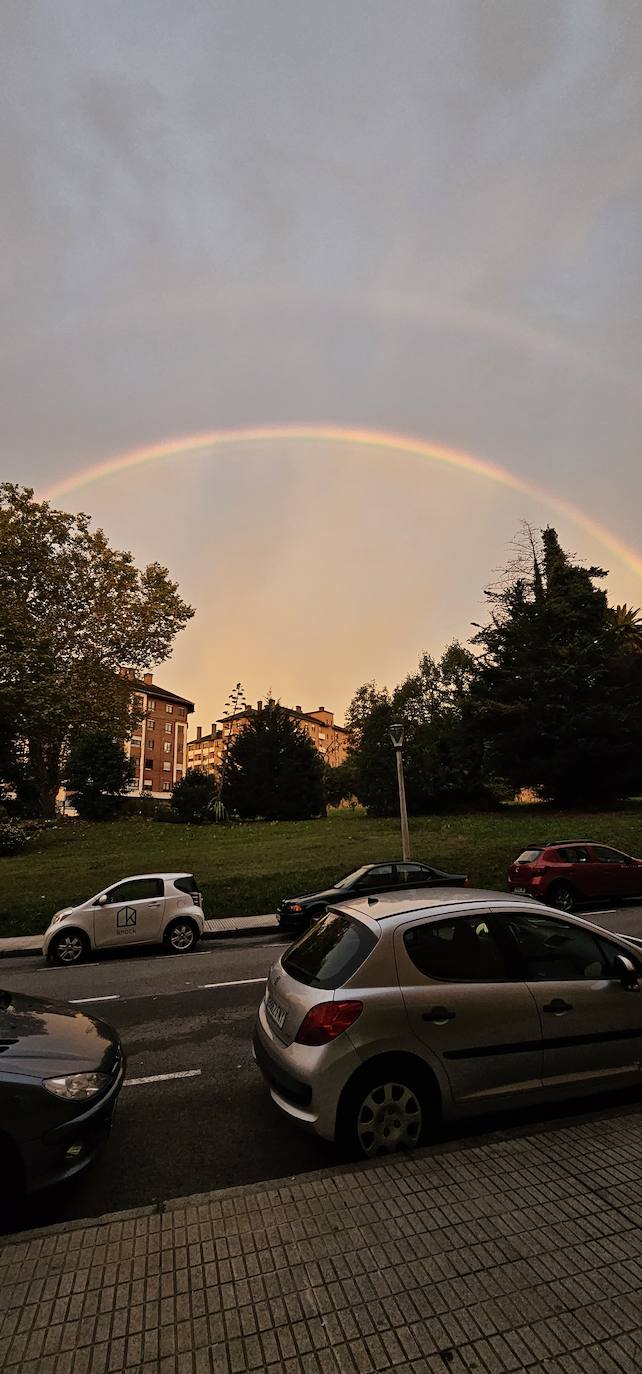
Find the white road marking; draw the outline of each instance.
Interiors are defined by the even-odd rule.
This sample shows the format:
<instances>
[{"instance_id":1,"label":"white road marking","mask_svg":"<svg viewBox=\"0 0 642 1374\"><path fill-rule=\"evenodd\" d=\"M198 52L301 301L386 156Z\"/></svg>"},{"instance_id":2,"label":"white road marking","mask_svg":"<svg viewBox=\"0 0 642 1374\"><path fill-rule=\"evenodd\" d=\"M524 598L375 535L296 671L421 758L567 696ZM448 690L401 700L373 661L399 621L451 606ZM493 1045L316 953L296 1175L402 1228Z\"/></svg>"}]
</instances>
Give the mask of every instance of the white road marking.
<instances>
[{"instance_id":1,"label":"white road marking","mask_svg":"<svg viewBox=\"0 0 642 1374\"><path fill-rule=\"evenodd\" d=\"M123 1086L136 1086L171 1080L182 1079L198 1076L202 1073L202 1069L192 1069L194 1070L172 1072L163 1074L137 1078L126 1078Z\"/></svg>"},{"instance_id":2,"label":"white road marking","mask_svg":"<svg viewBox=\"0 0 642 1374\"><path fill-rule=\"evenodd\" d=\"M233 987L246 985L266 983L267 977L254 978L222 982L210 983L204 985L200 985L201 988L216 988Z\"/></svg>"},{"instance_id":3,"label":"white road marking","mask_svg":"<svg viewBox=\"0 0 642 1374\"><path fill-rule=\"evenodd\" d=\"M72 1004L83 1004L97 1002L104 1002L116 1000L120 1000L120 995L105 995L78 999L69 999Z\"/></svg>"}]
</instances>

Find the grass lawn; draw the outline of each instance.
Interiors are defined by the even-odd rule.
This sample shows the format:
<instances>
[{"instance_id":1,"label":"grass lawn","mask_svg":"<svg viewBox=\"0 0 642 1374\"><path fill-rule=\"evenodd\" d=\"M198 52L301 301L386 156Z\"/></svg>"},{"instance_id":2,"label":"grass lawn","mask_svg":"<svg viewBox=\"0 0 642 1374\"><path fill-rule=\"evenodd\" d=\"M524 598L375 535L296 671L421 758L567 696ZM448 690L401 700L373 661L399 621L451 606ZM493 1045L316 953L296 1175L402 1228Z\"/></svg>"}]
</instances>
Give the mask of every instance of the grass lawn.
<instances>
[{"instance_id":1,"label":"grass lawn","mask_svg":"<svg viewBox=\"0 0 642 1374\"><path fill-rule=\"evenodd\" d=\"M37 837L22 855L0 859L0 936L43 932L55 909L79 902L120 878L141 872L183 870L195 873L203 892L207 916L250 915L273 911L281 897L320 888L364 863L383 860L400 855L398 822L372 819L359 812L333 811L326 820L277 824L261 823L232 827L196 827L161 824L137 818L110 824L67 821ZM558 814L536 806L510 806L497 813L414 818L410 823L412 857L431 861L442 868L467 872L473 885L504 889L507 865L529 843L559 838L603 840L636 855L642 855L642 802L631 802L618 811Z\"/></svg>"}]
</instances>

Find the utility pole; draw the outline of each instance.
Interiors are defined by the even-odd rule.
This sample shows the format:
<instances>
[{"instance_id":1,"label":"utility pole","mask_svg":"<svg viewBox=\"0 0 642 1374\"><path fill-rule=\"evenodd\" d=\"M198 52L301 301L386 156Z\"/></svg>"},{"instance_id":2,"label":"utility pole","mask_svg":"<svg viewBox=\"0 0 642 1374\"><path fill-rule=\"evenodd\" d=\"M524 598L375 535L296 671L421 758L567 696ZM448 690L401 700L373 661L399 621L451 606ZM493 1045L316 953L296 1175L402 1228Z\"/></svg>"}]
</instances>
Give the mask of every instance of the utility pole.
<instances>
[{"instance_id":1,"label":"utility pole","mask_svg":"<svg viewBox=\"0 0 642 1374\"><path fill-rule=\"evenodd\" d=\"M399 797L400 820L401 824L402 859L406 860L410 859L410 845L407 815L402 750L404 733L403 724L395 723L390 726L390 737L395 751Z\"/></svg>"}]
</instances>

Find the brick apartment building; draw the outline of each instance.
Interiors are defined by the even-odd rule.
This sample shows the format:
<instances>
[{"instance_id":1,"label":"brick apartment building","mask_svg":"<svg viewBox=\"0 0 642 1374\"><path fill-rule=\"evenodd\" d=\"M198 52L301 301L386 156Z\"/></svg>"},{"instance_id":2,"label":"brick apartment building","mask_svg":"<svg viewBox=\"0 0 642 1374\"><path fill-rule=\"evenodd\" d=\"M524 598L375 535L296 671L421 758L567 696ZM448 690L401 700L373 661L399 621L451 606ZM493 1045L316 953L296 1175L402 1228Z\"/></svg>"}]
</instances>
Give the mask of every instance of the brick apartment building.
<instances>
[{"instance_id":1,"label":"brick apartment building","mask_svg":"<svg viewBox=\"0 0 642 1374\"><path fill-rule=\"evenodd\" d=\"M197 727L196 737L187 742L187 763L189 768L201 768L209 773L215 772L222 762L224 750L237 733L243 730L254 716L263 709L263 703L259 700L256 707L250 707L212 723L210 733L203 734L201 726ZM282 708L307 734L329 765L336 766L344 761L347 753L348 732L345 727L335 724L333 714L322 706L313 711L303 712L299 705L294 708Z\"/></svg>"},{"instance_id":2,"label":"brick apartment building","mask_svg":"<svg viewBox=\"0 0 642 1374\"><path fill-rule=\"evenodd\" d=\"M137 678L133 670L121 669L123 675L130 679L134 701L143 718L125 745L126 752L135 764L136 772L131 791L135 794L167 798L176 783L183 777L187 767L187 716L194 711L194 703L153 683L153 673L145 673L142 679Z\"/></svg>"}]
</instances>

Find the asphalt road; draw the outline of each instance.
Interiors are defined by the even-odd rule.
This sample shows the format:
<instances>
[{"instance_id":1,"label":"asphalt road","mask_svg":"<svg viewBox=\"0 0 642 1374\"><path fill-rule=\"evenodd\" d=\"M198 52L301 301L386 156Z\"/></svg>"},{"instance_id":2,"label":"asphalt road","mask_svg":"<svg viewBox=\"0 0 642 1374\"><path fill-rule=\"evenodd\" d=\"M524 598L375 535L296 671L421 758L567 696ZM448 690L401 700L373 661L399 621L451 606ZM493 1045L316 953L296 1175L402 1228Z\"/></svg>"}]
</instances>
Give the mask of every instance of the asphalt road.
<instances>
[{"instance_id":1,"label":"asphalt road","mask_svg":"<svg viewBox=\"0 0 642 1374\"><path fill-rule=\"evenodd\" d=\"M70 970L47 967L39 957L4 959L0 962L0 985L20 993L72 1001L119 1028L128 1058L127 1079L117 1106L113 1130L106 1148L89 1169L65 1186L37 1195L26 1204L17 1224L27 1228L149 1204L177 1196L293 1175L337 1163L332 1148L290 1124L274 1107L251 1057L251 1032L267 971L284 946L278 936L205 943L193 954L179 957L127 951ZM462 1147L473 1134L550 1128L564 1118L564 1108L551 1114L527 1112L448 1129L443 1142L450 1148ZM592 915L596 922L611 930L642 936L642 906ZM590 1110L612 1110L612 1102L590 1104Z\"/></svg>"}]
</instances>

